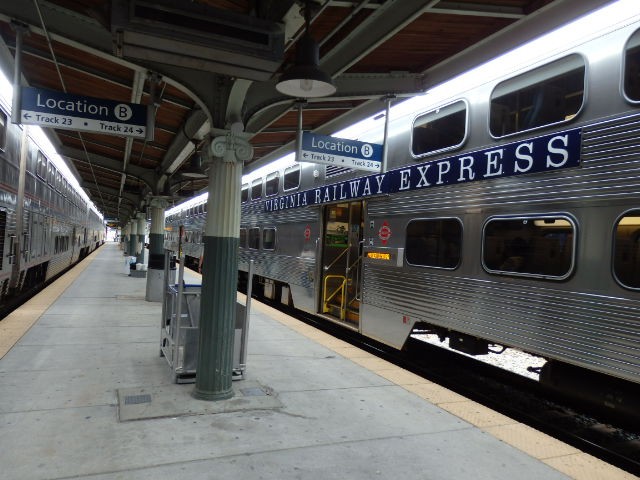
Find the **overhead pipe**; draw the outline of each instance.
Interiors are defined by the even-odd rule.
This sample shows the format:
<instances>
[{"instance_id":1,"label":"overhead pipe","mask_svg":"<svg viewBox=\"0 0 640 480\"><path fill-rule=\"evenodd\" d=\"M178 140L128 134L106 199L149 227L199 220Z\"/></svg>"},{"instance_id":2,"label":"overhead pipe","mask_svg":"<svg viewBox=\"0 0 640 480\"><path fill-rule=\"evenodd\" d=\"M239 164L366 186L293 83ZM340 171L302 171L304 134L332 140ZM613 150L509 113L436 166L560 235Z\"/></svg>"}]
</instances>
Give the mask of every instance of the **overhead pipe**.
<instances>
[{"instance_id":1,"label":"overhead pipe","mask_svg":"<svg viewBox=\"0 0 640 480\"><path fill-rule=\"evenodd\" d=\"M391 94L383 97L382 99L386 104L383 143L382 161L381 168L381 173L387 172L388 168L388 137L390 118L390 112L391 104L392 100L396 98L396 96Z\"/></svg>"},{"instance_id":2,"label":"overhead pipe","mask_svg":"<svg viewBox=\"0 0 640 480\"><path fill-rule=\"evenodd\" d=\"M29 31L28 26L18 22L12 21L11 25L16 32L16 43L14 67L13 88L12 108L11 117L11 122L15 124L21 124L21 82L22 60L23 38L24 33Z\"/></svg>"}]
</instances>

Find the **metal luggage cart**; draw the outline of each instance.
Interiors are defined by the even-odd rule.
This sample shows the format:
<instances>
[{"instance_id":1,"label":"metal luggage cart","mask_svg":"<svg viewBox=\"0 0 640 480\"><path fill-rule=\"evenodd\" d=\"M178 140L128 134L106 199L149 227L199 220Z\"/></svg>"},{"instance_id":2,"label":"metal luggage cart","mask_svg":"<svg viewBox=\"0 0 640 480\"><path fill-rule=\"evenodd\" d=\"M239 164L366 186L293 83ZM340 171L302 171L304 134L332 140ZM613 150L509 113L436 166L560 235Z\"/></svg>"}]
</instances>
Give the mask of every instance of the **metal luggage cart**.
<instances>
[{"instance_id":1,"label":"metal luggage cart","mask_svg":"<svg viewBox=\"0 0 640 480\"><path fill-rule=\"evenodd\" d=\"M191 383L195 382L197 367L199 332L201 285L184 284L184 260L180 261L177 284L171 284L169 280L169 264L170 252L165 250L165 292L163 298L160 343L160 355L166 358L172 373L173 379L176 383ZM244 378L246 367L247 348L251 291L248 292L246 305L236 301L236 313L233 364L233 380L239 380Z\"/></svg>"}]
</instances>

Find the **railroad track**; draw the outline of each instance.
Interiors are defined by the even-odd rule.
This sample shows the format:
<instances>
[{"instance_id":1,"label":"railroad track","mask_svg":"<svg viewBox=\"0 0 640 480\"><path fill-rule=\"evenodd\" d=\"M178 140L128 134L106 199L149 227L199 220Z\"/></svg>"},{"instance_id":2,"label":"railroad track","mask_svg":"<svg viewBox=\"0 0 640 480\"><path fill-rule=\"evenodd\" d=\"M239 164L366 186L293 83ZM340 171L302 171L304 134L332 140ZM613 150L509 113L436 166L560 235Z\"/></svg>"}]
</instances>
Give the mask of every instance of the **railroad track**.
<instances>
[{"instance_id":1,"label":"railroad track","mask_svg":"<svg viewBox=\"0 0 640 480\"><path fill-rule=\"evenodd\" d=\"M578 405L550 390L535 380L413 338L409 340L405 350L399 351L320 318L262 298L257 299L302 321L451 390L553 437L608 463L640 477L640 426L632 422L617 418L608 418L607 412L595 411L582 404Z\"/></svg>"}]
</instances>

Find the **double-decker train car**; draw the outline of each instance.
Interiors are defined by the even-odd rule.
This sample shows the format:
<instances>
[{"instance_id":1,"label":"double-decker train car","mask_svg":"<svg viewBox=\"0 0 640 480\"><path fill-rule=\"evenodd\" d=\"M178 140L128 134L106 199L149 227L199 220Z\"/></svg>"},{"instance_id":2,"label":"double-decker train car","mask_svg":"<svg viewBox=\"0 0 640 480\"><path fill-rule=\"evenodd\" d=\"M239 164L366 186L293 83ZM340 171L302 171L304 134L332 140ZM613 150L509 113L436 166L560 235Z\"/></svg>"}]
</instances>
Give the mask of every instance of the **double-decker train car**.
<instances>
[{"instance_id":1,"label":"double-decker train car","mask_svg":"<svg viewBox=\"0 0 640 480\"><path fill-rule=\"evenodd\" d=\"M9 107L0 103L0 312L4 315L23 295L34 291L100 246L104 242L105 228L101 216L82 197L31 137L27 128L10 123Z\"/></svg>"},{"instance_id":2,"label":"double-decker train car","mask_svg":"<svg viewBox=\"0 0 640 480\"><path fill-rule=\"evenodd\" d=\"M369 174L329 165L300 163L257 177L243 186L239 258L240 280L253 260L258 281L266 296L356 330L384 343L401 349L417 325L448 339L450 347L471 354L484 354L492 344L518 349L547 359L541 378L551 383L564 381L576 373L621 380L632 387L640 382L640 21L624 22L538 60L500 77L450 82L391 111L386 171ZM171 211L167 246L174 249L179 227L184 228L184 253L199 258L206 206L204 197ZM381 142L384 118L360 135L360 140Z\"/></svg>"}]
</instances>

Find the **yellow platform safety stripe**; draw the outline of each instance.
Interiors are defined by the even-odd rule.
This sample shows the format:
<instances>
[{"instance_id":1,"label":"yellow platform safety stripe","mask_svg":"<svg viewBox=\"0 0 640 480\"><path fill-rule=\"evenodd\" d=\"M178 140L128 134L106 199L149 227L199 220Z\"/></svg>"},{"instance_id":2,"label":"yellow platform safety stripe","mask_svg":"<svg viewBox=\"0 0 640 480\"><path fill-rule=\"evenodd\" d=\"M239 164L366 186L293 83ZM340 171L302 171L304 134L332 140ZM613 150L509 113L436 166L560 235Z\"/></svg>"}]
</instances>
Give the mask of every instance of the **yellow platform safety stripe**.
<instances>
[{"instance_id":1,"label":"yellow platform safety stripe","mask_svg":"<svg viewBox=\"0 0 640 480\"><path fill-rule=\"evenodd\" d=\"M506 416L390 363L306 324L254 300L251 307L266 314L295 331L317 342L403 388L436 405L487 433L541 461L570 477L577 480L632 480L638 477L609 464Z\"/></svg>"},{"instance_id":2,"label":"yellow platform safety stripe","mask_svg":"<svg viewBox=\"0 0 640 480\"><path fill-rule=\"evenodd\" d=\"M3 358L10 350L58 298L76 279L87 267L93 260L98 251L96 250L46 288L44 289L0 321L0 358Z\"/></svg>"}]
</instances>

